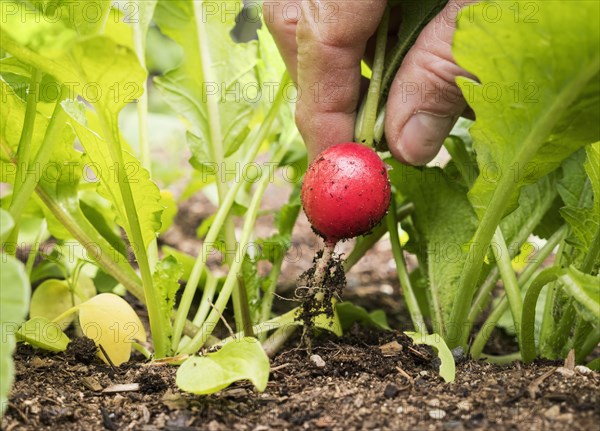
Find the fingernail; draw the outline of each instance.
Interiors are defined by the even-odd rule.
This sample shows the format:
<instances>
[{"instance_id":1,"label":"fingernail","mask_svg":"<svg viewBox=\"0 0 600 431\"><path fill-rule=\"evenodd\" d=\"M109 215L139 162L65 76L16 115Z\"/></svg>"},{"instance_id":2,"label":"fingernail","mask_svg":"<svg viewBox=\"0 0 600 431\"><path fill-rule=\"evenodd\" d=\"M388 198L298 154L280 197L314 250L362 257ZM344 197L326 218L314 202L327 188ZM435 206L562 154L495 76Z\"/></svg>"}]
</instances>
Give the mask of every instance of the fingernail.
<instances>
[{"instance_id":1,"label":"fingernail","mask_svg":"<svg viewBox=\"0 0 600 431\"><path fill-rule=\"evenodd\" d=\"M443 116L421 111L414 114L408 121L403 128L398 139L398 149L405 161L413 165L424 165L433 159L439 151L441 146L451 130L455 121L454 117L448 116Z\"/></svg>"}]
</instances>

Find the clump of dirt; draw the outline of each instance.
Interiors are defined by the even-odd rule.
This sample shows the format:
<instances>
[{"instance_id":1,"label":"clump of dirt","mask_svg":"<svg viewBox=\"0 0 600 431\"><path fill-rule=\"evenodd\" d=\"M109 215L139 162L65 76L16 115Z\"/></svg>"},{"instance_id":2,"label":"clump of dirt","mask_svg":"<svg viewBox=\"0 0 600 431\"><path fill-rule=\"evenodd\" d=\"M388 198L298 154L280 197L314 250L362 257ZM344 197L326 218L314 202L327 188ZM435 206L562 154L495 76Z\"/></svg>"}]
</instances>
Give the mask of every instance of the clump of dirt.
<instances>
[{"instance_id":1,"label":"clump of dirt","mask_svg":"<svg viewBox=\"0 0 600 431\"><path fill-rule=\"evenodd\" d=\"M67 348L66 355L68 359L72 359L75 362L84 364L89 365L95 360L98 349L93 340L85 336L83 337L74 338L69 344Z\"/></svg>"},{"instance_id":2,"label":"clump of dirt","mask_svg":"<svg viewBox=\"0 0 600 431\"><path fill-rule=\"evenodd\" d=\"M311 334L316 316L324 315L331 319L334 315L334 299L339 300L346 285L346 278L340 257L335 255L329 259L322 282L315 281L315 276L318 263L323 257L323 249L314 256L312 267L302 273L298 280L298 287L296 290L296 298L301 301L301 311L298 317L304 324L304 334Z\"/></svg>"},{"instance_id":3,"label":"clump of dirt","mask_svg":"<svg viewBox=\"0 0 600 431\"><path fill-rule=\"evenodd\" d=\"M142 371L137 381L140 387L140 391L144 394L149 394L165 392L169 385L163 376L159 373L155 371L147 369Z\"/></svg>"}]
</instances>

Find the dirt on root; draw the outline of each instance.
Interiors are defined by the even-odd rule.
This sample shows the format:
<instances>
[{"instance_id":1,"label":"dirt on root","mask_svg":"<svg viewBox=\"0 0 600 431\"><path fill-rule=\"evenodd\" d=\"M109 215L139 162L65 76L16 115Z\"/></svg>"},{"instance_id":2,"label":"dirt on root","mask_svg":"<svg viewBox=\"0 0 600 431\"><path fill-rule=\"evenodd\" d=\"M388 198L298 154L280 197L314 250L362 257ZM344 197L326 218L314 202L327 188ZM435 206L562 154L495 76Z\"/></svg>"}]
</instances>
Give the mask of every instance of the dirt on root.
<instances>
[{"instance_id":1,"label":"dirt on root","mask_svg":"<svg viewBox=\"0 0 600 431\"><path fill-rule=\"evenodd\" d=\"M16 381L2 425L2 430L191 430L292 430L296 429L351 430L371 429L392 430L594 430L600 419L600 373L564 370L559 363L541 362L525 365L518 363L503 367L480 362L464 361L457 363L457 378L453 384L445 384L436 373L434 356L427 347L414 346L406 336L397 332L375 332L355 326L344 337L324 336L313 341L312 357L294 341L273 360L270 380L265 393L257 394L250 384L242 382L211 396L196 396L180 392L174 384L176 367L148 365L138 358L118 368L113 368L95 359L90 363L84 363L76 348L54 355L43 354L23 345L19 346L16 356ZM114 386L124 384L126 390Z\"/></svg>"},{"instance_id":2,"label":"dirt on root","mask_svg":"<svg viewBox=\"0 0 600 431\"><path fill-rule=\"evenodd\" d=\"M304 323L303 330L305 335L311 335L317 316L324 315L331 319L334 315L334 301L340 301L346 285L346 279L344 270L339 256L332 255L326 264L323 277L321 282L315 282L316 270L324 252L322 250L317 252L313 260L313 265L299 277L298 284L295 295L301 304L301 311L298 319Z\"/></svg>"}]
</instances>

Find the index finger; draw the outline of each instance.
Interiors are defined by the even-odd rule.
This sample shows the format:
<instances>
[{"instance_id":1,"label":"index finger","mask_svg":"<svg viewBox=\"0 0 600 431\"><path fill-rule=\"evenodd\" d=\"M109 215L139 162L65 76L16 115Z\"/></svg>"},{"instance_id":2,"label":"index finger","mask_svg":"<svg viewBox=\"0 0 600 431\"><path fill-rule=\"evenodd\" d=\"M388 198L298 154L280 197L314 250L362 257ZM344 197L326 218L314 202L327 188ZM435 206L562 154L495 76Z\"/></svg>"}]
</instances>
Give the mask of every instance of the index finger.
<instances>
[{"instance_id":1,"label":"index finger","mask_svg":"<svg viewBox=\"0 0 600 431\"><path fill-rule=\"evenodd\" d=\"M298 51L297 62L297 80L299 95L296 110L296 122L306 144L310 161L323 150L335 144L352 140L360 87L360 63L363 57L367 41L375 32L385 9L387 1L383 0L366 0L362 1L301 1L302 15L297 25L296 35Z\"/></svg>"}]
</instances>

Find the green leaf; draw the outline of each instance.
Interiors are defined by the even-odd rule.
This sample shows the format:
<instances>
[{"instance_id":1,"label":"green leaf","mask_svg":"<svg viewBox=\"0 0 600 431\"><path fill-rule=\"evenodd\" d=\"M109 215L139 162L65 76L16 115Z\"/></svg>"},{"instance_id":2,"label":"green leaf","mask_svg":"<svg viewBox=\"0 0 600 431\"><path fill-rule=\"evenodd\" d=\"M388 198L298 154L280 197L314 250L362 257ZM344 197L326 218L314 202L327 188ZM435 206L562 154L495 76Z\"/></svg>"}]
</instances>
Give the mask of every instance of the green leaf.
<instances>
[{"instance_id":1,"label":"green leaf","mask_svg":"<svg viewBox=\"0 0 600 431\"><path fill-rule=\"evenodd\" d=\"M439 375L443 378L446 383L452 383L455 379L455 363L453 355L441 336L437 334L424 334L413 332L403 332L412 339L415 344L423 345L427 345L433 348L437 354L441 362L439 370Z\"/></svg>"},{"instance_id":2,"label":"green leaf","mask_svg":"<svg viewBox=\"0 0 600 431\"><path fill-rule=\"evenodd\" d=\"M586 366L591 369L595 371L600 371L600 357L597 358L589 362Z\"/></svg>"},{"instance_id":3,"label":"green leaf","mask_svg":"<svg viewBox=\"0 0 600 431\"><path fill-rule=\"evenodd\" d=\"M77 31L79 35L94 35L103 27L104 23L103 19L109 12L112 2L111 0L88 0L84 1L74 0L61 0L60 5L62 9L61 15L65 14L69 16L69 24ZM95 15L97 19L91 19L91 12ZM57 5L53 2L49 2L54 8Z\"/></svg>"},{"instance_id":4,"label":"green leaf","mask_svg":"<svg viewBox=\"0 0 600 431\"><path fill-rule=\"evenodd\" d=\"M596 143L586 146L586 152L587 158L584 166L592 187L594 199L593 204L593 209L600 218L600 142L594 142Z\"/></svg>"},{"instance_id":5,"label":"green leaf","mask_svg":"<svg viewBox=\"0 0 600 431\"><path fill-rule=\"evenodd\" d=\"M16 335L17 341L26 342L35 347L54 352L58 352L66 350L70 340L62 330L59 324L51 321L44 317L38 316L30 319L23 324Z\"/></svg>"},{"instance_id":6,"label":"green leaf","mask_svg":"<svg viewBox=\"0 0 600 431\"><path fill-rule=\"evenodd\" d=\"M154 80L156 85L170 105L187 120L189 130L196 139L190 141L195 167L212 161L208 144L210 139L206 98L216 95L219 99L219 115L224 154L229 155L235 152L240 146L243 135L248 133L247 126L254 114L256 101L264 98L256 78L255 68L257 60L257 41L245 43L235 43L230 36L230 32L235 23L235 14L204 14L201 20L197 20L194 11L194 3L189 0L158 2L154 18L162 32L180 45L185 53L181 66ZM196 25L201 22L206 28L205 32L211 36L209 52L201 52L198 40L198 29ZM214 76L218 77L219 82L206 82L202 80L204 67L212 67ZM222 11L224 3L209 1L202 4L202 10L211 10ZM227 8L241 7L241 1L228 2ZM209 61L210 65L203 64L203 61Z\"/></svg>"},{"instance_id":7,"label":"green leaf","mask_svg":"<svg viewBox=\"0 0 600 431\"><path fill-rule=\"evenodd\" d=\"M115 115L128 103L138 98L143 92L142 84L146 77L146 73L140 65L132 48L131 32L125 23L113 20L109 31L104 35L80 37L62 21L43 20L43 26L33 21L22 20L15 13L16 19L10 14L6 19L10 21L3 25L2 37L5 49L20 60L51 75L61 83L68 84L73 91L100 108L101 114L110 117Z\"/></svg>"},{"instance_id":8,"label":"green leaf","mask_svg":"<svg viewBox=\"0 0 600 431\"><path fill-rule=\"evenodd\" d=\"M241 279L240 287L241 286L245 287L248 306L250 313L250 320L252 324L258 323L260 312L260 295L262 290L261 288L263 280L259 275L257 266L259 259L254 259L247 255L244 255L240 273Z\"/></svg>"},{"instance_id":9,"label":"green leaf","mask_svg":"<svg viewBox=\"0 0 600 431\"><path fill-rule=\"evenodd\" d=\"M586 151L579 151L577 157L563 166L563 180L560 186L559 191L566 206L560 209L560 214L570 226L573 234L566 240L580 252L573 262L580 260L582 256L586 254L593 242L596 233L600 227L600 174L597 167L600 162L600 141L586 147Z\"/></svg>"},{"instance_id":10,"label":"green leaf","mask_svg":"<svg viewBox=\"0 0 600 431\"><path fill-rule=\"evenodd\" d=\"M234 382L241 380L250 380L259 392L263 392L266 388L269 377L269 360L259 341L253 338L248 337L243 339L230 342L223 346L219 351L199 357L194 356L186 360L177 371L176 384L181 390L200 395L205 395L217 392L227 387Z\"/></svg>"},{"instance_id":11,"label":"green leaf","mask_svg":"<svg viewBox=\"0 0 600 431\"><path fill-rule=\"evenodd\" d=\"M591 193L588 193L586 189L588 188L587 177L584 166L586 155L586 151L582 148L574 153L563 162L562 167L562 176L557 185L558 192L563 201L564 205L571 207L587 207L591 206Z\"/></svg>"},{"instance_id":12,"label":"green leaf","mask_svg":"<svg viewBox=\"0 0 600 431\"><path fill-rule=\"evenodd\" d=\"M291 235L293 229L295 225L301 207L300 196L300 186L296 185L293 190L287 203L282 206L275 216L275 225L277 228L280 235Z\"/></svg>"},{"instance_id":13,"label":"green leaf","mask_svg":"<svg viewBox=\"0 0 600 431\"><path fill-rule=\"evenodd\" d=\"M8 212L0 208L0 241L4 241L5 237L10 233L14 226L14 223L12 218Z\"/></svg>"},{"instance_id":14,"label":"green leaf","mask_svg":"<svg viewBox=\"0 0 600 431\"><path fill-rule=\"evenodd\" d=\"M350 302L343 302L336 304L336 307L343 330L349 329L353 323L358 322L362 325L374 327L385 330L391 330L388 324L386 315L383 310L375 310L369 313L367 310L362 307L355 305Z\"/></svg>"},{"instance_id":15,"label":"green leaf","mask_svg":"<svg viewBox=\"0 0 600 431\"><path fill-rule=\"evenodd\" d=\"M333 300L333 317L329 317L324 313L319 314L315 317L313 322L315 327L321 329L331 332L340 338L343 334L343 330L342 326L337 309L335 305L336 300Z\"/></svg>"},{"instance_id":16,"label":"green leaf","mask_svg":"<svg viewBox=\"0 0 600 431\"><path fill-rule=\"evenodd\" d=\"M596 327L600 329L600 277L582 273L573 266L569 266L565 274L560 277L560 280L564 289L568 295L575 299L576 303L576 309L583 319L589 322Z\"/></svg>"},{"instance_id":17,"label":"green leaf","mask_svg":"<svg viewBox=\"0 0 600 431\"><path fill-rule=\"evenodd\" d=\"M98 232L114 249L118 251L123 258L127 259L127 247L120 234L118 227L110 217L114 217L114 211L111 210L109 202L107 205L106 200L101 198L99 194L94 193L95 199L89 203L84 195L80 195L79 205L82 213ZM102 203L98 201L103 201Z\"/></svg>"},{"instance_id":18,"label":"green leaf","mask_svg":"<svg viewBox=\"0 0 600 431\"><path fill-rule=\"evenodd\" d=\"M571 227L573 231L573 237L569 238L569 243L577 248L583 253L587 252L592 243L593 238L598 229L599 223L599 215L590 208L585 208L565 207L560 209L560 214Z\"/></svg>"},{"instance_id":19,"label":"green leaf","mask_svg":"<svg viewBox=\"0 0 600 431\"><path fill-rule=\"evenodd\" d=\"M386 58L385 71L383 81L383 91L387 92L405 55L414 43L424 27L443 7L447 2L447 0L405 0L401 2L402 18L402 22L398 34L398 43L390 59Z\"/></svg>"},{"instance_id":20,"label":"green leaf","mask_svg":"<svg viewBox=\"0 0 600 431\"><path fill-rule=\"evenodd\" d=\"M71 123L86 153L84 157L98 179L98 192L112 204L117 216L116 222L125 229L129 239L133 241L134 237L129 224L126 208L119 183L119 171L115 169L114 161L110 155L108 147L109 143L81 123L81 104L74 102L63 104L72 119ZM148 172L134 156L124 150L123 155L128 184L132 191L143 239L143 244L134 244L135 247L146 247L156 238L156 234L160 229L160 220L163 207L160 203L161 197L159 189L149 176Z\"/></svg>"},{"instance_id":21,"label":"green leaf","mask_svg":"<svg viewBox=\"0 0 600 431\"><path fill-rule=\"evenodd\" d=\"M440 168L427 168L419 169L403 165L396 161L387 158L386 162L394 168L389 172L391 182L400 194L416 206L412 217L421 242L416 246L426 252L427 266L427 273L429 284L430 303L441 310L441 321L436 323L440 325L449 318L465 262L468 256L469 244L475 230L477 222L476 217L466 195L466 191L451 181ZM411 235L410 245L415 236Z\"/></svg>"},{"instance_id":22,"label":"green leaf","mask_svg":"<svg viewBox=\"0 0 600 431\"><path fill-rule=\"evenodd\" d=\"M481 173L468 195L480 219L488 209L499 212L499 217L515 209L520 189L558 167L563 160L576 150L600 137L600 126L596 120L600 115L600 78L599 22L588 17L600 14L599 3L586 2L574 7L569 3L553 3L539 2L535 22L525 24L515 19L510 8L522 8L525 2L499 4L501 18L493 24L484 19L486 3L482 3L463 9L454 38L453 53L459 65L476 76L479 82L464 78L457 80L468 102L475 112L477 120L471 131Z\"/></svg>"},{"instance_id":23,"label":"green leaf","mask_svg":"<svg viewBox=\"0 0 600 431\"><path fill-rule=\"evenodd\" d=\"M173 224L178 211L177 202L176 202L172 192L167 190L161 190L160 192L161 198L160 203L164 208L164 209L161 215L161 227L159 231L159 234L165 233Z\"/></svg>"},{"instance_id":24,"label":"green leaf","mask_svg":"<svg viewBox=\"0 0 600 431\"><path fill-rule=\"evenodd\" d=\"M161 249L165 257L172 256L182 265L183 271L180 278L183 282L188 280L195 262L195 258L191 255L176 249L165 245ZM205 280L205 275L203 271L200 281L200 285L204 284Z\"/></svg>"},{"instance_id":25,"label":"green leaf","mask_svg":"<svg viewBox=\"0 0 600 431\"><path fill-rule=\"evenodd\" d=\"M519 197L519 207L514 211L503 219L500 225L506 242L510 249L517 251L527 239L533 230L536 228L552 206L557 195L557 175L552 173L541 178L537 181L531 184L524 186Z\"/></svg>"},{"instance_id":26,"label":"green leaf","mask_svg":"<svg viewBox=\"0 0 600 431\"><path fill-rule=\"evenodd\" d=\"M278 82L285 71L285 65L273 38L266 26L263 23L264 26L257 30L258 42L258 51L257 72L259 82L268 83Z\"/></svg>"},{"instance_id":27,"label":"green leaf","mask_svg":"<svg viewBox=\"0 0 600 431\"><path fill-rule=\"evenodd\" d=\"M158 262L153 275L153 286L159 293L160 299L160 304L162 311L162 317L165 323L164 327L168 329L169 333L165 335L170 338L171 334L171 314L175 305L176 295L180 287L179 280L184 273L183 265L179 263L175 257L171 255Z\"/></svg>"},{"instance_id":28,"label":"green leaf","mask_svg":"<svg viewBox=\"0 0 600 431\"><path fill-rule=\"evenodd\" d=\"M48 320L52 320L71 308L93 297L96 293L95 287L91 279L81 273L78 278L76 287L72 293L69 284L66 280L49 279L43 282L34 290L31 300L30 311L30 318L37 317L43 317ZM72 314L57 322L62 330L66 329L74 319L74 315Z\"/></svg>"},{"instance_id":29,"label":"green leaf","mask_svg":"<svg viewBox=\"0 0 600 431\"><path fill-rule=\"evenodd\" d=\"M0 299L0 324L2 340L0 344L0 417L2 416L7 405L7 397L14 378L14 371L12 355L15 347L15 335L27 312L30 294L30 286L22 263L13 257L1 252L0 257ZM2 211L0 215L2 223L0 228L5 229L4 223L8 223L13 220Z\"/></svg>"},{"instance_id":30,"label":"green leaf","mask_svg":"<svg viewBox=\"0 0 600 431\"><path fill-rule=\"evenodd\" d=\"M51 187L56 187L57 183L72 182L78 182L81 177L81 153L74 150L73 145L75 137L73 131L66 127L62 131L58 141L53 144L53 150L47 163L43 166L32 166L31 172L43 183ZM25 102L18 97L5 81L0 80L0 95L2 99L2 109L0 109L0 136L2 143L0 159L5 162L11 163L16 155L18 146L25 117ZM31 143L31 152L32 156L36 155L42 143L49 121L47 117L38 112L36 115ZM2 182L14 183L15 169L6 165L1 170L2 174L0 178Z\"/></svg>"}]
</instances>

